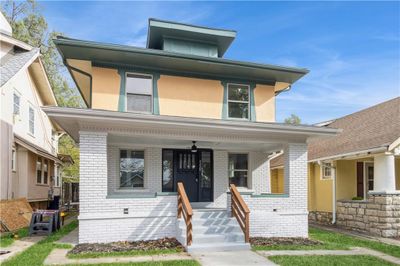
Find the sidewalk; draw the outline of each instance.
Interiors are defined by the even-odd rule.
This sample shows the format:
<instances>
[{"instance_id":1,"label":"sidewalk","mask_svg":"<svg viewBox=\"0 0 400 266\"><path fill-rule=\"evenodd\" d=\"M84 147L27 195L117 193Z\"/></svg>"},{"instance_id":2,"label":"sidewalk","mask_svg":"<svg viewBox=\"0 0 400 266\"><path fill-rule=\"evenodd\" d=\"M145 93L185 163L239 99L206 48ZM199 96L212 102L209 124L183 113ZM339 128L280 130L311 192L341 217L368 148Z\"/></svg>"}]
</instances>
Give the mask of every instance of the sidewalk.
<instances>
[{"instance_id":1,"label":"sidewalk","mask_svg":"<svg viewBox=\"0 0 400 266\"><path fill-rule=\"evenodd\" d=\"M42 240L45 236L33 236L29 237L25 237L19 240L15 240L9 247L6 247L0 248L1 251L9 251L9 253L0 256L0 264L4 261L22 252L38 242L38 241Z\"/></svg>"},{"instance_id":2,"label":"sidewalk","mask_svg":"<svg viewBox=\"0 0 400 266\"><path fill-rule=\"evenodd\" d=\"M248 250L242 251L235 251L215 252L211 252L191 253L191 256L198 261L201 265L206 266L216 266L214 265L223 266L244 266L242 265L251 266L255 265L262 266L271 266L276 264L264 257L260 255L255 252Z\"/></svg>"}]
</instances>

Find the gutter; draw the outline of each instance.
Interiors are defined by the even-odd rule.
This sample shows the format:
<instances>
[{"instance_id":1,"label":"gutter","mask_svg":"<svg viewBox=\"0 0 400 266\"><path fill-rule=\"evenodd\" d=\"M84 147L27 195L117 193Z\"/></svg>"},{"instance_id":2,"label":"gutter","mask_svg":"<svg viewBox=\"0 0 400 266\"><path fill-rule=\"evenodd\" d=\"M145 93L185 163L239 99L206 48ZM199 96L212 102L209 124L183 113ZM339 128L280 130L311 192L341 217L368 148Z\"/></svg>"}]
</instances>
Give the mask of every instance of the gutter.
<instances>
[{"instance_id":1,"label":"gutter","mask_svg":"<svg viewBox=\"0 0 400 266\"><path fill-rule=\"evenodd\" d=\"M315 162L329 160L348 159L352 157L367 155L365 156L370 155L374 153L384 152L388 150L387 146L379 146L381 147L372 148L364 150L351 152L335 155L324 157L314 159L307 161L310 162Z\"/></svg>"},{"instance_id":2,"label":"gutter","mask_svg":"<svg viewBox=\"0 0 400 266\"><path fill-rule=\"evenodd\" d=\"M194 118L170 116L145 114L138 114L126 112L109 111L88 109L57 107L42 107L42 109L48 116L53 117L86 118L98 119L104 122L104 119L111 119L117 122L139 122L144 123L165 125L182 126L191 125L189 126L216 128L234 130L243 130L257 132L275 132L311 135L322 135L333 136L340 132L340 129L330 128L322 128L313 126L301 125L289 125L281 123L267 123L244 121L246 122L227 120Z\"/></svg>"}]
</instances>

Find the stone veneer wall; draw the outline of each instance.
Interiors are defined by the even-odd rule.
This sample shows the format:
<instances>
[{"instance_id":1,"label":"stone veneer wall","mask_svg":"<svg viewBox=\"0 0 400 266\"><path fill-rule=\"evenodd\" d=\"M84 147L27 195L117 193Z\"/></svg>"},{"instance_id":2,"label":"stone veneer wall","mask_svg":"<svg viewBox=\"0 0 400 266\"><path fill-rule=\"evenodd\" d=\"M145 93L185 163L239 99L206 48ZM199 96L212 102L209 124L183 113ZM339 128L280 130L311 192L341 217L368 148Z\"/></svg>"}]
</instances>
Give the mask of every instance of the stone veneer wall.
<instances>
[{"instance_id":1,"label":"stone veneer wall","mask_svg":"<svg viewBox=\"0 0 400 266\"><path fill-rule=\"evenodd\" d=\"M367 201L354 201L356 200L346 201L342 200L337 202L337 225L349 229L364 232L383 237L400 237L400 194L370 194Z\"/></svg>"},{"instance_id":2,"label":"stone veneer wall","mask_svg":"<svg viewBox=\"0 0 400 266\"><path fill-rule=\"evenodd\" d=\"M310 211L308 217L309 221L312 222L320 224L329 225L333 224L332 223L332 212L316 211Z\"/></svg>"}]
</instances>

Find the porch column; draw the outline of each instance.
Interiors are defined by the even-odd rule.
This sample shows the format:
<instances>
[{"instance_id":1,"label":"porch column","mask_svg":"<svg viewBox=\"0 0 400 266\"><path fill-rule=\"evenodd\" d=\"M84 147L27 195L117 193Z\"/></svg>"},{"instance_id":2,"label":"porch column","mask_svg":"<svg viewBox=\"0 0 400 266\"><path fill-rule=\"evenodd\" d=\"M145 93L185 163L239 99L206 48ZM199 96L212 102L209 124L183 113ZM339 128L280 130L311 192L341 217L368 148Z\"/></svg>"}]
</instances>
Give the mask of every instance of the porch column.
<instances>
[{"instance_id":1,"label":"porch column","mask_svg":"<svg viewBox=\"0 0 400 266\"><path fill-rule=\"evenodd\" d=\"M106 198L107 194L107 133L103 132L96 132L80 131L80 141L79 145L80 151L80 181L79 185L80 193L80 215L84 214L88 215L96 211L97 204L101 204L102 200Z\"/></svg>"},{"instance_id":2,"label":"porch column","mask_svg":"<svg viewBox=\"0 0 400 266\"><path fill-rule=\"evenodd\" d=\"M396 191L395 167L395 156L391 153L386 153L382 154L374 156L374 187L373 192L392 192Z\"/></svg>"},{"instance_id":3,"label":"porch column","mask_svg":"<svg viewBox=\"0 0 400 266\"><path fill-rule=\"evenodd\" d=\"M307 210L307 186L308 182L307 175L307 143L288 143L284 150L284 190L285 194L288 194L290 198L294 199L296 203L296 207L299 209Z\"/></svg>"}]
</instances>

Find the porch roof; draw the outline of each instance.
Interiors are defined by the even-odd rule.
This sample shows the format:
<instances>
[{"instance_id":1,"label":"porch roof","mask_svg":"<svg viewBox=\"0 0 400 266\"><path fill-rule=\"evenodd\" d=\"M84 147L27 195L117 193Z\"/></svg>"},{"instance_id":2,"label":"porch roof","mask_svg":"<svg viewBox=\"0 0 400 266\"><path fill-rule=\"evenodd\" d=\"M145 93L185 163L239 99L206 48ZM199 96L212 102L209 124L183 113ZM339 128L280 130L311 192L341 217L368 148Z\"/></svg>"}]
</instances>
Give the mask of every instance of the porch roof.
<instances>
[{"instance_id":1,"label":"porch roof","mask_svg":"<svg viewBox=\"0 0 400 266\"><path fill-rule=\"evenodd\" d=\"M79 142L79 131L101 131L124 136L128 136L169 139L224 142L227 143L272 143L305 142L311 137L327 137L336 135L340 130L332 128L326 128L304 125L291 125L279 123L268 123L198 118L191 118L122 112L99 110L58 107L42 107L43 111L48 115L50 119L59 125L77 142Z\"/></svg>"}]
</instances>

